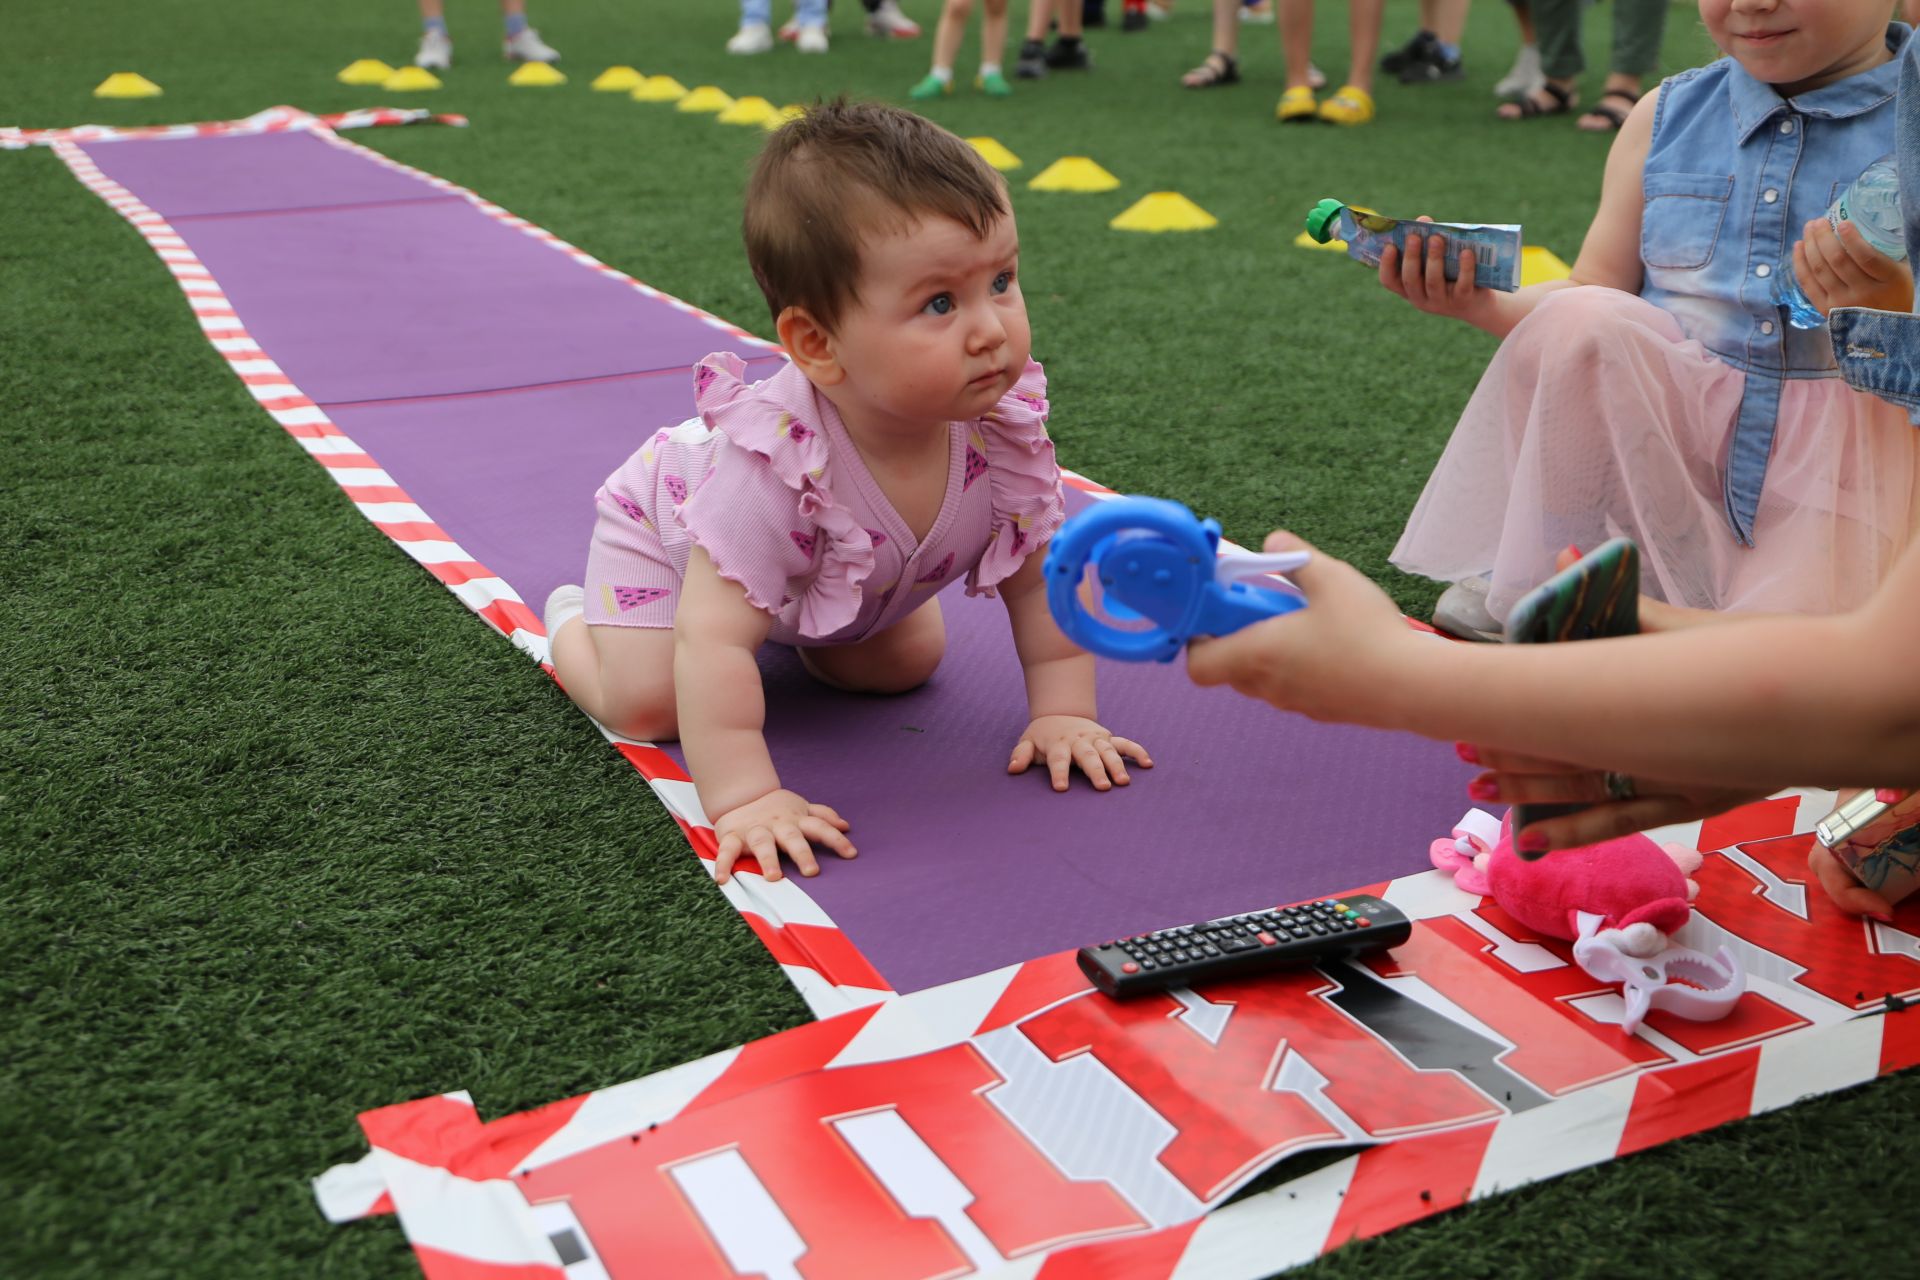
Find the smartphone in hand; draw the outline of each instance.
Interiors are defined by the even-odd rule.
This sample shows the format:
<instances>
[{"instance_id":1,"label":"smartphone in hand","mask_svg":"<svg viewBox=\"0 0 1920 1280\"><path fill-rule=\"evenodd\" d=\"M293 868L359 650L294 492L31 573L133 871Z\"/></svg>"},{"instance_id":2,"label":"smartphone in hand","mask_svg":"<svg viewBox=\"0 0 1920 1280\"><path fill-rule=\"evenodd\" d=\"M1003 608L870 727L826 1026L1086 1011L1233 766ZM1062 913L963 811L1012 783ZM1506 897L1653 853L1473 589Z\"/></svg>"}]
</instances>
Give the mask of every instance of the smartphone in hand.
<instances>
[{"instance_id":1,"label":"smartphone in hand","mask_svg":"<svg viewBox=\"0 0 1920 1280\"><path fill-rule=\"evenodd\" d=\"M1637 547L1630 539L1616 538L1595 549L1524 596L1510 612L1505 627L1506 642L1529 644L1614 637L1638 633L1639 563ZM1575 812L1589 806L1578 804L1515 804L1512 811L1512 829L1516 832L1535 822ZM1541 854L1519 853L1522 858L1537 859Z\"/></svg>"}]
</instances>

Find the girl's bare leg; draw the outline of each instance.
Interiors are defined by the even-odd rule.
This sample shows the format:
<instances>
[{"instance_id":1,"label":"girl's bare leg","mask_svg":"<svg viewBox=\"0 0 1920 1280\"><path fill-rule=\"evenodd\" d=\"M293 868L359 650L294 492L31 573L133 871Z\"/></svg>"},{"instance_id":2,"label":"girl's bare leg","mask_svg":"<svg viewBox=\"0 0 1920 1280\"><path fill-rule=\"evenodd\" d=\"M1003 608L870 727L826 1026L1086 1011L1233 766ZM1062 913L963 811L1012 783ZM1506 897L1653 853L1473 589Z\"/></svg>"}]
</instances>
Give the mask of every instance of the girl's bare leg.
<instances>
[{"instance_id":1,"label":"girl's bare leg","mask_svg":"<svg viewBox=\"0 0 1920 1280\"><path fill-rule=\"evenodd\" d=\"M602 725L624 736L644 741L657 741L678 737L673 672L675 635L671 629L588 625L577 616L562 626L550 642L556 676L572 700Z\"/></svg>"},{"instance_id":2,"label":"girl's bare leg","mask_svg":"<svg viewBox=\"0 0 1920 1280\"><path fill-rule=\"evenodd\" d=\"M799 654L808 672L827 685L847 691L883 694L903 693L926 683L943 657L946 637L939 601L931 600L882 633L852 645L799 649Z\"/></svg>"}]
</instances>

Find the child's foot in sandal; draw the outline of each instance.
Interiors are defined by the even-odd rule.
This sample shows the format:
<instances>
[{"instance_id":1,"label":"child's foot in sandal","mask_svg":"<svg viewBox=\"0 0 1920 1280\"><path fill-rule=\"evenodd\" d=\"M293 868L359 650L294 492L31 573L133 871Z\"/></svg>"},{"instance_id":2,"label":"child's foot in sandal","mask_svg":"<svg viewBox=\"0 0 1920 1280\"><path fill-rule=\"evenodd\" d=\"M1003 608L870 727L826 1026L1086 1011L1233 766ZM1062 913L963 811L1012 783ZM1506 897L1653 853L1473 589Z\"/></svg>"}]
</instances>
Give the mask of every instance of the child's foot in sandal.
<instances>
[{"instance_id":1,"label":"child's foot in sandal","mask_svg":"<svg viewBox=\"0 0 1920 1280\"><path fill-rule=\"evenodd\" d=\"M1374 118L1375 106L1373 98L1367 90L1352 84L1347 84L1318 106L1317 115L1320 120L1342 126L1356 126L1366 124Z\"/></svg>"},{"instance_id":2,"label":"child's foot in sandal","mask_svg":"<svg viewBox=\"0 0 1920 1280\"><path fill-rule=\"evenodd\" d=\"M1583 131L1595 133L1616 133L1626 122L1640 96L1639 92L1622 88L1609 88L1576 120L1576 127Z\"/></svg>"},{"instance_id":3,"label":"child's foot in sandal","mask_svg":"<svg viewBox=\"0 0 1920 1280\"><path fill-rule=\"evenodd\" d=\"M1276 119L1281 122L1295 122L1310 121L1317 118L1319 106L1310 87L1303 85L1295 85L1285 90L1276 107Z\"/></svg>"},{"instance_id":4,"label":"child's foot in sandal","mask_svg":"<svg viewBox=\"0 0 1920 1280\"><path fill-rule=\"evenodd\" d=\"M1236 58L1224 52L1216 50L1209 54L1203 63L1184 74L1181 81L1184 87L1193 88L1217 87L1237 83L1240 77Z\"/></svg>"},{"instance_id":5,"label":"child's foot in sandal","mask_svg":"<svg viewBox=\"0 0 1920 1280\"><path fill-rule=\"evenodd\" d=\"M1578 103L1571 87L1549 80L1539 90L1500 105L1496 112L1500 119L1509 121L1565 115Z\"/></svg>"}]
</instances>

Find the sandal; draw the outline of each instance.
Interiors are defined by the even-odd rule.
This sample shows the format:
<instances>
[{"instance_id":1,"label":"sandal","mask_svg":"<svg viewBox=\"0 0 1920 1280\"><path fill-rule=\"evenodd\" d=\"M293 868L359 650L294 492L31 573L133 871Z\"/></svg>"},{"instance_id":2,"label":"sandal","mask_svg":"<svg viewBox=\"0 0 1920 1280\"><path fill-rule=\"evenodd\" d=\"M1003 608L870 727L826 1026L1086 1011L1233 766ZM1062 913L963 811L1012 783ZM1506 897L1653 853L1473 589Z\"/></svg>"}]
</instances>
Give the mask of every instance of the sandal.
<instances>
[{"instance_id":1,"label":"sandal","mask_svg":"<svg viewBox=\"0 0 1920 1280\"><path fill-rule=\"evenodd\" d=\"M1313 91L1309 86L1298 85L1286 89L1276 105L1275 118L1281 122L1313 121L1317 116L1318 106Z\"/></svg>"},{"instance_id":2,"label":"sandal","mask_svg":"<svg viewBox=\"0 0 1920 1280\"><path fill-rule=\"evenodd\" d=\"M1576 104L1574 93L1568 89L1549 81L1541 86L1540 93L1545 95L1550 101L1543 105L1538 94L1525 95L1504 103L1497 113L1499 119L1510 121L1568 114ZM1508 105L1517 108L1515 114L1508 114L1505 109Z\"/></svg>"},{"instance_id":3,"label":"sandal","mask_svg":"<svg viewBox=\"0 0 1920 1280\"><path fill-rule=\"evenodd\" d=\"M1368 123L1374 118L1375 110L1374 100L1368 91L1352 84L1347 84L1319 105L1317 113L1321 121L1343 126L1355 126Z\"/></svg>"},{"instance_id":4,"label":"sandal","mask_svg":"<svg viewBox=\"0 0 1920 1280\"><path fill-rule=\"evenodd\" d=\"M1225 52L1216 50L1208 55L1203 63L1183 75L1180 83L1186 88L1206 88L1234 84L1240 81L1237 59Z\"/></svg>"},{"instance_id":5,"label":"sandal","mask_svg":"<svg viewBox=\"0 0 1920 1280\"><path fill-rule=\"evenodd\" d=\"M1609 89L1602 93L1596 102L1581 115L1575 125L1582 131L1600 133L1616 132L1625 124L1632 109L1642 94L1621 89Z\"/></svg>"}]
</instances>

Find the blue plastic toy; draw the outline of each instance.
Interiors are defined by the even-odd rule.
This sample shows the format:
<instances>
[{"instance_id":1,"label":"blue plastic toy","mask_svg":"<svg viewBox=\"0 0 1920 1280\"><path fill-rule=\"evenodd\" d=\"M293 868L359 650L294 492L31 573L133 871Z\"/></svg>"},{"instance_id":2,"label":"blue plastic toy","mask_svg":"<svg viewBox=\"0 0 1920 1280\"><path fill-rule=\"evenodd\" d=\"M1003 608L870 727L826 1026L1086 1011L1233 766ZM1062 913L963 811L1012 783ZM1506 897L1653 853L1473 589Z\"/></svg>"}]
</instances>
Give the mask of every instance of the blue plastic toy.
<instances>
[{"instance_id":1,"label":"blue plastic toy","mask_svg":"<svg viewBox=\"0 0 1920 1280\"><path fill-rule=\"evenodd\" d=\"M1216 519L1199 520L1184 504L1141 495L1098 501L1068 519L1051 541L1044 565L1050 609L1064 634L1092 653L1122 661L1172 661L1194 636L1225 636L1240 628L1305 607L1305 598L1286 590L1255 587L1239 580L1257 574L1285 573L1303 566L1309 558L1305 551L1267 555L1234 551L1218 554L1221 531Z\"/></svg>"}]
</instances>

